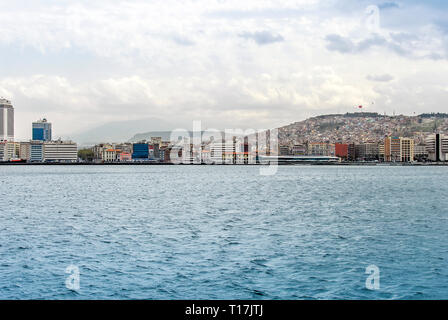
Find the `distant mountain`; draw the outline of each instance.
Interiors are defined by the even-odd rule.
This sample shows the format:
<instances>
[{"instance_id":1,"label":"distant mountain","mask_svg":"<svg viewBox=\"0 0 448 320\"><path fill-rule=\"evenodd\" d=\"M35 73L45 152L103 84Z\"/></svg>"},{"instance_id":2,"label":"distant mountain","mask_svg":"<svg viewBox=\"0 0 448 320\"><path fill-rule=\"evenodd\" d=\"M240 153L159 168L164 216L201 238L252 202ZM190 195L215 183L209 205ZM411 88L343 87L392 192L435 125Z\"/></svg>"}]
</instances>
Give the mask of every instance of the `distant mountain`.
<instances>
[{"instance_id":1,"label":"distant mountain","mask_svg":"<svg viewBox=\"0 0 448 320\"><path fill-rule=\"evenodd\" d=\"M91 145L104 142L126 142L138 132L147 132L150 130L154 130L154 132L170 132L164 130L169 130L176 127L176 125L161 119L153 118L146 118L144 119L114 122L107 123L102 125L74 135L69 138L77 142L81 145Z\"/></svg>"},{"instance_id":2,"label":"distant mountain","mask_svg":"<svg viewBox=\"0 0 448 320\"><path fill-rule=\"evenodd\" d=\"M141 133L135 134L130 140L129 138L129 142L138 142L144 140L148 140L148 141L153 137L160 137L165 141L170 141L171 131L152 131L150 132Z\"/></svg>"}]
</instances>

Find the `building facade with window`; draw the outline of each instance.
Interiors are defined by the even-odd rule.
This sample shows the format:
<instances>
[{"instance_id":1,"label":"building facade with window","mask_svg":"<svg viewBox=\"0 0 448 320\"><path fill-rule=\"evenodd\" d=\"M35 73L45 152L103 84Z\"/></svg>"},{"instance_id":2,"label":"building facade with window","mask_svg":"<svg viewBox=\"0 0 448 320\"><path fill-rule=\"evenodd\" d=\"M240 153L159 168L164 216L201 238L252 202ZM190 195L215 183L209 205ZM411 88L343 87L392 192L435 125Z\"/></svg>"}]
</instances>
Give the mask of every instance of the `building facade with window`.
<instances>
[{"instance_id":1,"label":"building facade with window","mask_svg":"<svg viewBox=\"0 0 448 320\"><path fill-rule=\"evenodd\" d=\"M52 124L49 122L45 118L32 123L32 140L39 141L43 141L47 142L52 140Z\"/></svg>"},{"instance_id":2,"label":"building facade with window","mask_svg":"<svg viewBox=\"0 0 448 320\"><path fill-rule=\"evenodd\" d=\"M14 141L14 109L10 100L0 98L0 141Z\"/></svg>"}]
</instances>

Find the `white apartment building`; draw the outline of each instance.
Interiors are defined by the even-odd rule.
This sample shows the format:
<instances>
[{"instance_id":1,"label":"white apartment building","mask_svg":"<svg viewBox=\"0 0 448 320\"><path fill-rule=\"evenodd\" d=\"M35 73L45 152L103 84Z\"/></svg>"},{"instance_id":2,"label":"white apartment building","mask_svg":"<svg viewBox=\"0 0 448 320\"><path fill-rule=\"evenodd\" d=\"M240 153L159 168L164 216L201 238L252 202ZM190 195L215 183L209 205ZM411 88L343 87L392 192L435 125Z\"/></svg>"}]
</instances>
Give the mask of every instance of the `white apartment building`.
<instances>
[{"instance_id":1,"label":"white apartment building","mask_svg":"<svg viewBox=\"0 0 448 320\"><path fill-rule=\"evenodd\" d=\"M235 144L232 140L228 142L214 142L210 144L210 160L212 163L219 164L231 164L236 162L235 155Z\"/></svg>"},{"instance_id":2,"label":"white apartment building","mask_svg":"<svg viewBox=\"0 0 448 320\"><path fill-rule=\"evenodd\" d=\"M102 160L105 162L114 162L118 160L119 160L119 158L121 151L120 149L116 149L111 148L107 149L104 149L102 155Z\"/></svg>"},{"instance_id":3,"label":"white apartment building","mask_svg":"<svg viewBox=\"0 0 448 320\"><path fill-rule=\"evenodd\" d=\"M15 154L16 148L16 144L13 142L0 142L0 161L8 161L12 159L16 158L16 152Z\"/></svg>"},{"instance_id":4,"label":"white apartment building","mask_svg":"<svg viewBox=\"0 0 448 320\"><path fill-rule=\"evenodd\" d=\"M78 153L77 144L73 142L69 141L58 141L45 142L43 145L43 157L45 162L76 162L78 158Z\"/></svg>"}]
</instances>

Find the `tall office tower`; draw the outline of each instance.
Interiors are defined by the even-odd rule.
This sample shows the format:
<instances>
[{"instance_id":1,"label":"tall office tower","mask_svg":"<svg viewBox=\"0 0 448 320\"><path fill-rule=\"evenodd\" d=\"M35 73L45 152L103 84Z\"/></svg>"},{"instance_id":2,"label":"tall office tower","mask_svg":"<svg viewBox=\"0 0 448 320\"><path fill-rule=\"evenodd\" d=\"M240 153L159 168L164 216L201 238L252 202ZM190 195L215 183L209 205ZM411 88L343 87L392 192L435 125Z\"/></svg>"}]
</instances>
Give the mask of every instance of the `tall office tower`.
<instances>
[{"instance_id":1,"label":"tall office tower","mask_svg":"<svg viewBox=\"0 0 448 320\"><path fill-rule=\"evenodd\" d=\"M441 161L448 161L448 137L438 133L427 137L426 142L426 150L428 153L429 159L432 161L440 162Z\"/></svg>"},{"instance_id":2,"label":"tall office tower","mask_svg":"<svg viewBox=\"0 0 448 320\"><path fill-rule=\"evenodd\" d=\"M43 119L32 123L32 140L39 141L43 141L47 142L52 140L52 124L47 121L47 119Z\"/></svg>"},{"instance_id":3,"label":"tall office tower","mask_svg":"<svg viewBox=\"0 0 448 320\"><path fill-rule=\"evenodd\" d=\"M14 109L10 101L2 98L0 98L0 141L14 141Z\"/></svg>"}]
</instances>

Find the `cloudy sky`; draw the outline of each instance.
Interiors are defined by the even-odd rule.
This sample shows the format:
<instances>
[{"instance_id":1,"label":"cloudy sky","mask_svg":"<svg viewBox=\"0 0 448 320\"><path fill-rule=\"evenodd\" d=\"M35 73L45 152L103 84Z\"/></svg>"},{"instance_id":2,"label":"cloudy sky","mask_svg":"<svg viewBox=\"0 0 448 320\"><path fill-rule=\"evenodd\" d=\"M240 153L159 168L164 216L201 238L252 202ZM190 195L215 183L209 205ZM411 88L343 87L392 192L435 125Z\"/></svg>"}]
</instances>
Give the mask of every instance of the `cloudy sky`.
<instances>
[{"instance_id":1,"label":"cloudy sky","mask_svg":"<svg viewBox=\"0 0 448 320\"><path fill-rule=\"evenodd\" d=\"M191 127L193 120L202 120L204 127L225 128L265 128L283 125L323 113L354 111L356 105L363 104L370 111L408 114L448 110L448 2L444 0L395 2L351 0L125 0L70 1L66 0L0 0L0 96L11 99L16 109L16 139L30 139L30 122L45 116L52 121L56 136L71 137L81 132L109 123L147 119L147 131Z\"/></svg>"}]
</instances>

